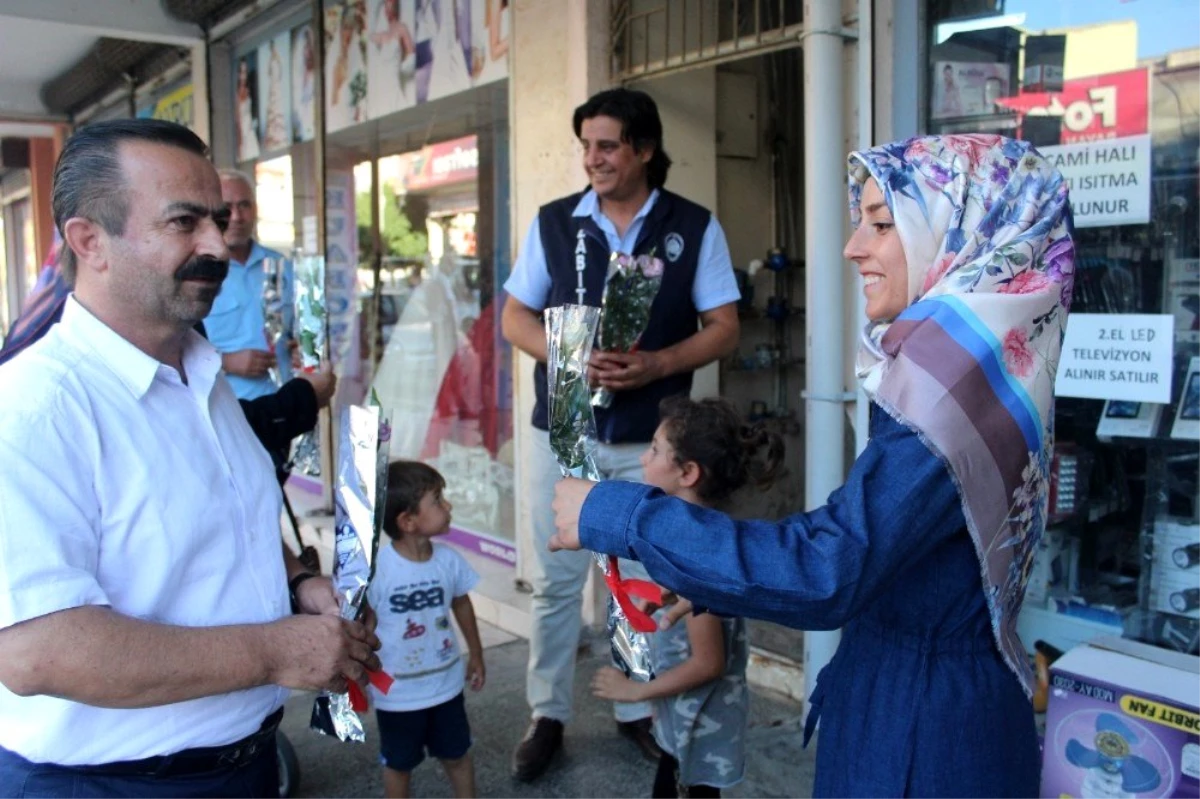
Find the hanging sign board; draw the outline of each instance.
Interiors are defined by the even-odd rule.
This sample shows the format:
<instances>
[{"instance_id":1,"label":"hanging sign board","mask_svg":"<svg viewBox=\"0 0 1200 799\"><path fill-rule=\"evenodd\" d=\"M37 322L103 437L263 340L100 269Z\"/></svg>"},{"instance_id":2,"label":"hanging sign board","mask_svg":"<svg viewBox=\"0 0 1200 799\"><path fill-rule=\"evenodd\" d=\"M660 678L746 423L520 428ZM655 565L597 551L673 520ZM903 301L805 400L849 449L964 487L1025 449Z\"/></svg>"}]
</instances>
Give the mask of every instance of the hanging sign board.
<instances>
[{"instance_id":1,"label":"hanging sign board","mask_svg":"<svg viewBox=\"0 0 1200 799\"><path fill-rule=\"evenodd\" d=\"M1070 314L1055 386L1056 396L1157 403L1167 404L1171 401L1174 320L1172 315L1126 314Z\"/></svg>"},{"instance_id":2,"label":"hanging sign board","mask_svg":"<svg viewBox=\"0 0 1200 799\"><path fill-rule=\"evenodd\" d=\"M1075 226L1079 228L1136 224L1147 224L1150 219L1151 157L1151 138L1149 134L1040 148L1040 152L1062 173L1068 184Z\"/></svg>"},{"instance_id":3,"label":"hanging sign board","mask_svg":"<svg viewBox=\"0 0 1200 799\"><path fill-rule=\"evenodd\" d=\"M1148 223L1150 218L1151 148L1149 128L1149 70L1139 69L1090 76L1064 81L1058 91L1031 91L1028 85L1014 96L997 98L997 103L1021 115L1023 128L1033 125L1031 119L1059 121L1051 130L1053 139L1037 148L1061 172L1068 182L1075 225L1080 228ZM1045 79L1035 88L1046 88Z\"/></svg>"}]
</instances>

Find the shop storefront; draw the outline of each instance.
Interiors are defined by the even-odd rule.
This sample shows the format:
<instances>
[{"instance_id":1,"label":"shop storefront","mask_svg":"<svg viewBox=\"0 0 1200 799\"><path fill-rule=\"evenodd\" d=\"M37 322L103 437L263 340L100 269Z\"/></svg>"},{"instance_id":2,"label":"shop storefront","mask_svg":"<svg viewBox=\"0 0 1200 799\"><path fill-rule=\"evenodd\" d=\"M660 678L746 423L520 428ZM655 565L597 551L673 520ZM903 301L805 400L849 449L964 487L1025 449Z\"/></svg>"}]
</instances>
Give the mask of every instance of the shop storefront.
<instances>
[{"instance_id":1,"label":"shop storefront","mask_svg":"<svg viewBox=\"0 0 1200 799\"><path fill-rule=\"evenodd\" d=\"M1001 0L986 3L946 0L928 3L925 129L930 132L997 133L1027 139L1053 160L1070 182L1077 243L1075 294L1057 382L1057 436L1050 526L1035 566L1020 629L1028 648L1039 640L1063 650L1097 635L1114 634L1194 654L1200 637L1200 522L1197 515L1197 451L1200 259L1197 221L1200 217L1200 12L1194 3Z\"/></svg>"},{"instance_id":2,"label":"shop storefront","mask_svg":"<svg viewBox=\"0 0 1200 799\"><path fill-rule=\"evenodd\" d=\"M455 505L453 540L507 565L515 563L511 352L499 333L500 290L509 268L507 89L508 7L498 0L443 3L409 0L330 0L285 4L233 31L223 49L226 99L213 112L233 133L218 151L256 180L259 242L281 251L325 254L330 355L340 375L336 405L362 402L372 391L392 416L391 458L423 459L439 468L447 479L446 497Z\"/></svg>"}]
</instances>

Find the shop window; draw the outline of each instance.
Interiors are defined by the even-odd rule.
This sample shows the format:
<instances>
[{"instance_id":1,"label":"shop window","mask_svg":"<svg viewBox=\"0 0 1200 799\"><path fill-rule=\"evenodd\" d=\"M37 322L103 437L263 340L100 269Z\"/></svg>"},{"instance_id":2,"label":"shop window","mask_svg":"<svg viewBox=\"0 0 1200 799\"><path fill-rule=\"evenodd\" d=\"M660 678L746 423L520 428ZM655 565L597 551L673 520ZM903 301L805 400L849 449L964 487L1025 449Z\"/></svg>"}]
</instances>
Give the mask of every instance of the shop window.
<instances>
[{"instance_id":1,"label":"shop window","mask_svg":"<svg viewBox=\"0 0 1200 799\"><path fill-rule=\"evenodd\" d=\"M255 167L255 197L258 210L256 239L263 245L286 253L291 251L297 239L297 233L294 221L295 215L293 185L292 159L289 154L277 158L257 163Z\"/></svg>"},{"instance_id":2,"label":"shop window","mask_svg":"<svg viewBox=\"0 0 1200 799\"><path fill-rule=\"evenodd\" d=\"M373 248L370 201L378 202L379 273L360 269L360 306L368 310L365 328L377 336L372 387L393 416L392 458L417 458L433 464L447 479L446 497L454 504L455 526L470 533L513 540L510 352L499 335L496 264L480 260L481 217L495 212L489 199L482 194L479 170L479 137L471 135L378 159L379 187L372 190L369 162L355 169L360 247Z\"/></svg>"},{"instance_id":3,"label":"shop window","mask_svg":"<svg viewBox=\"0 0 1200 799\"><path fill-rule=\"evenodd\" d=\"M502 85L479 87L326 135L326 281L345 274L351 311L343 321L331 315L331 345L342 362L342 399L353 403L373 392L392 419L391 459L422 459L439 469L447 479L446 496L454 506L453 541L510 563L515 561L512 418L512 352L500 333L501 286L509 271L506 89ZM440 135L428 137L435 124Z\"/></svg>"},{"instance_id":4,"label":"shop window","mask_svg":"<svg viewBox=\"0 0 1200 799\"><path fill-rule=\"evenodd\" d=\"M926 130L935 133L990 132L1028 139L1059 167L1070 183L1076 230L1077 260L1072 319L1088 314L1110 315L1113 329L1131 314L1155 315L1169 340L1171 358L1154 377L1169 393L1141 387L1129 369L1064 393L1060 366L1050 524L1036 563L1019 629L1028 648L1038 640L1063 649L1099 634L1116 634L1195 654L1200 636L1200 520L1197 515L1197 432L1200 349L1200 247L1197 225L1200 214L1200 10L1195 3L1149 0L1134 2L929 0Z\"/></svg>"}]
</instances>

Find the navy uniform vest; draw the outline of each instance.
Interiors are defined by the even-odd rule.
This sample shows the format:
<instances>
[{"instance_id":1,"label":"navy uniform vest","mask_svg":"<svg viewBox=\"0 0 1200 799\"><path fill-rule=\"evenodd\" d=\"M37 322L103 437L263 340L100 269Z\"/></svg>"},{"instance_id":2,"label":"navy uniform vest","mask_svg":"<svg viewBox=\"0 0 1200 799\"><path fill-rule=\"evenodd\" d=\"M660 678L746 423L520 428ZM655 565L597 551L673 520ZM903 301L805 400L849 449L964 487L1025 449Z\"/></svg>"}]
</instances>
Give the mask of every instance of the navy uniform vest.
<instances>
[{"instance_id":1,"label":"navy uniform vest","mask_svg":"<svg viewBox=\"0 0 1200 799\"><path fill-rule=\"evenodd\" d=\"M659 196L644 220L632 255L652 253L664 262L663 280L651 310L649 324L640 341L639 350L652 351L665 349L693 335L698 329L698 313L691 297L702 240L712 216L710 210L660 188ZM611 251L604 234L591 218L571 215L583 196L582 192L544 205L539 212L540 235L552 284L546 307L573 304L600 306ZM594 408L599 440L605 443L649 443L657 427L659 403L664 397L691 392L692 372L672 375L634 390L616 392L610 409ZM535 373L536 402L531 423L537 428L547 430L547 366L538 363ZM575 253L581 230L586 252L583 302L579 303Z\"/></svg>"}]
</instances>

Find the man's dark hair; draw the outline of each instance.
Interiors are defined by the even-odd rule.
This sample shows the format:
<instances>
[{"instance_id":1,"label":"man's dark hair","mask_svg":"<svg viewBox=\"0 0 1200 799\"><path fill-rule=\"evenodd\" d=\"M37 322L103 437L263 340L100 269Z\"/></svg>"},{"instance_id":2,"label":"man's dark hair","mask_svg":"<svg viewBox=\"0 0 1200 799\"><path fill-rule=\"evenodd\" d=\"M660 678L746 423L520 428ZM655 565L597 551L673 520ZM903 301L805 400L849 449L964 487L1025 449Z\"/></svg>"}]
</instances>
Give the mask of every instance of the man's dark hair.
<instances>
[{"instance_id":1,"label":"man's dark hair","mask_svg":"<svg viewBox=\"0 0 1200 799\"><path fill-rule=\"evenodd\" d=\"M629 142L638 153L650 147L654 151L647 165L647 182L651 189L664 187L672 161L663 148L663 131L661 121L655 101L645 92L624 88L617 88L597 93L574 110L573 127L576 137L580 137L583 121L600 116L607 116L620 121L622 128L621 141Z\"/></svg>"},{"instance_id":2,"label":"man's dark hair","mask_svg":"<svg viewBox=\"0 0 1200 799\"><path fill-rule=\"evenodd\" d=\"M385 533L394 539L399 539L402 534L397 524L397 517L403 513L417 513L421 501L427 493L444 489L445 481L442 475L434 468L422 462L401 460L391 463L388 469L383 524Z\"/></svg>"},{"instance_id":3,"label":"man's dark hair","mask_svg":"<svg viewBox=\"0 0 1200 799\"><path fill-rule=\"evenodd\" d=\"M122 142L139 141L177 147L204 157L208 157L208 147L198 136L186 127L168 121L151 119L120 119L93 123L80 128L67 141L55 167L51 200L55 224L62 235L65 222L74 217L82 217L97 223L110 235L122 235L127 221L129 205L119 153L119 146ZM76 277L76 260L64 236L64 244L61 260L63 274L69 284L73 285Z\"/></svg>"}]
</instances>

